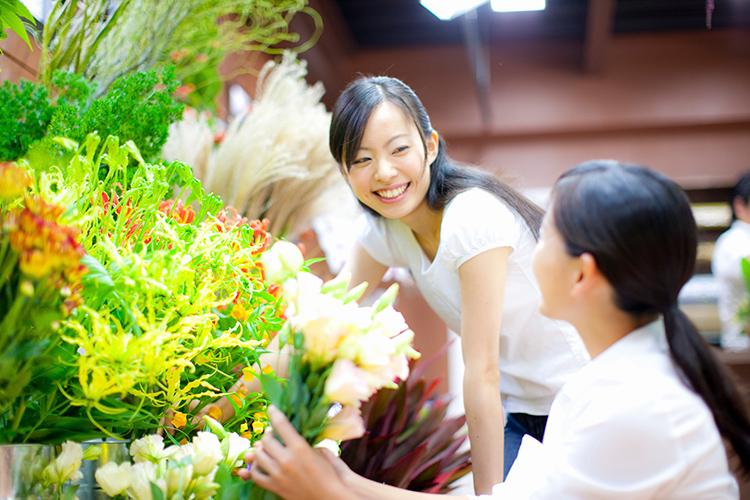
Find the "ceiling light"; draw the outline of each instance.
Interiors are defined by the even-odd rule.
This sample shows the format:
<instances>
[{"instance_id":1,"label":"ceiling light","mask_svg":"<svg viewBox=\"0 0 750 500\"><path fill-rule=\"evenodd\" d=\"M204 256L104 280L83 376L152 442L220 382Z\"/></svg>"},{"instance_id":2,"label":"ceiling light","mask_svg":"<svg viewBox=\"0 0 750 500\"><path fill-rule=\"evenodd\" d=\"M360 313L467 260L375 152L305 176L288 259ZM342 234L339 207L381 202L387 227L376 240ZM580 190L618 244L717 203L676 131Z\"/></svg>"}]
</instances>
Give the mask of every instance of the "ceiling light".
<instances>
[{"instance_id":1,"label":"ceiling light","mask_svg":"<svg viewBox=\"0 0 750 500\"><path fill-rule=\"evenodd\" d=\"M440 19L445 21L453 19L477 7L482 4L487 2L487 0L420 0L420 3L427 9Z\"/></svg>"},{"instance_id":2,"label":"ceiling light","mask_svg":"<svg viewBox=\"0 0 750 500\"><path fill-rule=\"evenodd\" d=\"M546 6L546 0L490 0L492 10L496 12L507 12L530 11L544 10Z\"/></svg>"}]
</instances>

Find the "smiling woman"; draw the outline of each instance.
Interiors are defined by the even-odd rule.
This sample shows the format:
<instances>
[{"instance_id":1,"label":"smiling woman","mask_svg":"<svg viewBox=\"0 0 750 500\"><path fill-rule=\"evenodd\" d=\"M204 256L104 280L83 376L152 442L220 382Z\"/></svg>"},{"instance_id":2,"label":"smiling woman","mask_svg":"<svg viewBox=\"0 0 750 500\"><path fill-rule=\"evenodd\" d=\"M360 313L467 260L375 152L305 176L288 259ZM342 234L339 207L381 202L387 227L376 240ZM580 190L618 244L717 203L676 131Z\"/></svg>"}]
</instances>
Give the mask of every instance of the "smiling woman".
<instances>
[{"instance_id":1,"label":"smiling woman","mask_svg":"<svg viewBox=\"0 0 750 500\"><path fill-rule=\"evenodd\" d=\"M368 282L368 293L377 286L389 266L408 268L427 303L451 329L461 334L465 365L464 400L471 443L475 491L488 493L492 485L500 481L515 457L522 435L530 433L541 439L552 399L563 383L589 360L584 347L570 325L546 319L538 313L539 290L530 270L531 252L536 242L542 210L500 179L474 167L458 165L444 153L446 148L416 94L400 80L386 77L369 77L356 80L342 94L334 107L330 131L330 148L352 190L367 211L358 222L358 241L342 273L352 273L352 285ZM505 421L505 408L508 423L504 431L498 423Z\"/></svg>"}]
</instances>

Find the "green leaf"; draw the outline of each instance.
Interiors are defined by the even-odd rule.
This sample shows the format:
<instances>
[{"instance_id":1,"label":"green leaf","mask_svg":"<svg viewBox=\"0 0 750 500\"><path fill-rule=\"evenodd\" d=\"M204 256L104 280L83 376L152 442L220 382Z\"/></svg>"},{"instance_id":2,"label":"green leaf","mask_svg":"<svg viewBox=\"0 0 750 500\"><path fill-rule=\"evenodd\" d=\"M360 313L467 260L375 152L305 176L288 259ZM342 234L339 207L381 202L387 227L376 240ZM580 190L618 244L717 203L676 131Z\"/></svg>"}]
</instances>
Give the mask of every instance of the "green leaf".
<instances>
[{"instance_id":1,"label":"green leaf","mask_svg":"<svg viewBox=\"0 0 750 500\"><path fill-rule=\"evenodd\" d=\"M283 408L282 404L282 400L284 392L281 382L271 375L261 373L259 378L264 392L268 398L269 401L275 406L279 408Z\"/></svg>"},{"instance_id":2,"label":"green leaf","mask_svg":"<svg viewBox=\"0 0 750 500\"><path fill-rule=\"evenodd\" d=\"M164 495L162 491L157 485L152 482L151 481L150 486L153 500L164 500Z\"/></svg>"},{"instance_id":3,"label":"green leaf","mask_svg":"<svg viewBox=\"0 0 750 500\"><path fill-rule=\"evenodd\" d=\"M745 281L747 289L750 290L750 262L747 257L743 257L741 260L742 271Z\"/></svg>"},{"instance_id":4,"label":"green leaf","mask_svg":"<svg viewBox=\"0 0 750 500\"><path fill-rule=\"evenodd\" d=\"M115 287L115 284L106 268L94 257L88 254L81 258L81 263L89 268L89 271L84 277L82 281L92 283L96 286L107 290Z\"/></svg>"},{"instance_id":5,"label":"green leaf","mask_svg":"<svg viewBox=\"0 0 750 500\"><path fill-rule=\"evenodd\" d=\"M79 489L80 485L71 485L66 488L63 496L63 500L75 500L77 491Z\"/></svg>"},{"instance_id":6,"label":"green leaf","mask_svg":"<svg viewBox=\"0 0 750 500\"><path fill-rule=\"evenodd\" d=\"M8 28L12 30L25 41L31 50L33 50L25 26L20 17L24 17L33 22L34 20L28 10L20 1L16 0L14 4L12 4L6 9L5 4L0 11L0 21L2 24L3 31Z\"/></svg>"}]
</instances>

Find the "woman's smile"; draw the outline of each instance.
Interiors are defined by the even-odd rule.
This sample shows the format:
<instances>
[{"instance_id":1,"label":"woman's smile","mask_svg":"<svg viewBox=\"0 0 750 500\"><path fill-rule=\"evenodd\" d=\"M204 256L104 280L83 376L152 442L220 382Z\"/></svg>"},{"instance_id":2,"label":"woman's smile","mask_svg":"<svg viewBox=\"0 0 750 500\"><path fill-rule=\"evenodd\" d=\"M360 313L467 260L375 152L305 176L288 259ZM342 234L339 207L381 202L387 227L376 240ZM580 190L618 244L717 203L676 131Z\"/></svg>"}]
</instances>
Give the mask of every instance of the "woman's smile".
<instances>
[{"instance_id":1,"label":"woman's smile","mask_svg":"<svg viewBox=\"0 0 750 500\"><path fill-rule=\"evenodd\" d=\"M380 198L383 202L387 203L391 203L396 202L404 198L409 187L411 182L405 183L383 189L381 189L374 191L374 194Z\"/></svg>"}]
</instances>

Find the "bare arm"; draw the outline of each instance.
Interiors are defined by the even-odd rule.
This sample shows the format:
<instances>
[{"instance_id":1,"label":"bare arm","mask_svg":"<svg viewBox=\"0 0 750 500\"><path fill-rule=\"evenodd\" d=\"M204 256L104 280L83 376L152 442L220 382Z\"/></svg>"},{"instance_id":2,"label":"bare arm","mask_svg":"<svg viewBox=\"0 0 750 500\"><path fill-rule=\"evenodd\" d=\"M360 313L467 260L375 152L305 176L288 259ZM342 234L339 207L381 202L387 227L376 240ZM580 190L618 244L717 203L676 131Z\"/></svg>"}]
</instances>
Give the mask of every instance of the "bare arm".
<instances>
[{"instance_id":1,"label":"bare arm","mask_svg":"<svg viewBox=\"0 0 750 500\"><path fill-rule=\"evenodd\" d=\"M499 384L499 334L502 317L509 247L502 247L483 252L463 264L459 269L462 298L461 329L461 341L465 370L463 383L465 411L470 438L475 494L489 494L493 486L503 480L504 421Z\"/></svg>"}]
</instances>

